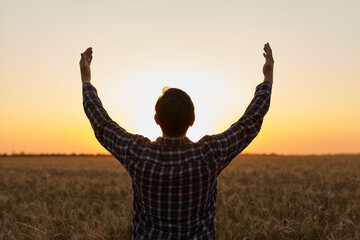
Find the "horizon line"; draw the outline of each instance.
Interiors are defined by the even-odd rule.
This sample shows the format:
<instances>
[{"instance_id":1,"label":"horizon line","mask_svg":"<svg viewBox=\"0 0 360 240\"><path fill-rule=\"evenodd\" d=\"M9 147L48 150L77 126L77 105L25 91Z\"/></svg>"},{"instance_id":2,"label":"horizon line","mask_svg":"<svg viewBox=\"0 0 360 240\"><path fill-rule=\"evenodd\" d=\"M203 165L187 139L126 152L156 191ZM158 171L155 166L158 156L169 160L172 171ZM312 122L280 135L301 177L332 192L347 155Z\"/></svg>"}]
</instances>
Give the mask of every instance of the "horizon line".
<instances>
[{"instance_id":1,"label":"horizon line","mask_svg":"<svg viewBox=\"0 0 360 240\"><path fill-rule=\"evenodd\" d=\"M0 157L26 157L45 156L70 156L68 157L75 156L113 156L112 154L108 153L27 153L21 152L19 153L10 153L12 154L4 153L0 153ZM241 153L237 155L237 157L242 155L253 156L340 156L340 155L344 156L345 155L349 156L360 155L360 151L359 153L316 153L296 154L292 154L270 153Z\"/></svg>"}]
</instances>

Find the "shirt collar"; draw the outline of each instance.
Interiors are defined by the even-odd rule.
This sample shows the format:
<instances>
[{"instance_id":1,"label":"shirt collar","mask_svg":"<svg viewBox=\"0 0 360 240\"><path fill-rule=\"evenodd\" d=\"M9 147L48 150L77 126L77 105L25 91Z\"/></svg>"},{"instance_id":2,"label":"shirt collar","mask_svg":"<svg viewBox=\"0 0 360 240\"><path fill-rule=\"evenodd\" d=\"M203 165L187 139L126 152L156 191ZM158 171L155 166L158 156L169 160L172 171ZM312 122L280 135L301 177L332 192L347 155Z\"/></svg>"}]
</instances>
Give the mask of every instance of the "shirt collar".
<instances>
[{"instance_id":1,"label":"shirt collar","mask_svg":"<svg viewBox=\"0 0 360 240\"><path fill-rule=\"evenodd\" d=\"M156 140L156 142L162 145L175 146L181 146L191 144L192 142L189 138L185 137L179 138L174 138L162 137L158 137Z\"/></svg>"}]
</instances>

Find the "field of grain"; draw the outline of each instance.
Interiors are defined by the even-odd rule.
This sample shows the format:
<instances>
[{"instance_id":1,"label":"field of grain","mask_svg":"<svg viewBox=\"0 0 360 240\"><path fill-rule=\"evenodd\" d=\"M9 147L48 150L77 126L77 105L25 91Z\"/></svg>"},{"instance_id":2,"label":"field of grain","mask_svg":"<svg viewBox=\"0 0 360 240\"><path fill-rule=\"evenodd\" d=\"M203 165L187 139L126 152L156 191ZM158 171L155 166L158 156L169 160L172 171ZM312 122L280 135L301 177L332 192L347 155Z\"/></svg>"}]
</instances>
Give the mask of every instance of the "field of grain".
<instances>
[{"instance_id":1,"label":"field of grain","mask_svg":"<svg viewBox=\"0 0 360 240\"><path fill-rule=\"evenodd\" d=\"M231 163L219 177L216 225L218 240L233 239L360 239L360 155L308 156L272 156L242 155ZM131 181L124 169L112 156L60 156L0 157L0 240L17 239L131 239L131 230L132 198Z\"/></svg>"}]
</instances>

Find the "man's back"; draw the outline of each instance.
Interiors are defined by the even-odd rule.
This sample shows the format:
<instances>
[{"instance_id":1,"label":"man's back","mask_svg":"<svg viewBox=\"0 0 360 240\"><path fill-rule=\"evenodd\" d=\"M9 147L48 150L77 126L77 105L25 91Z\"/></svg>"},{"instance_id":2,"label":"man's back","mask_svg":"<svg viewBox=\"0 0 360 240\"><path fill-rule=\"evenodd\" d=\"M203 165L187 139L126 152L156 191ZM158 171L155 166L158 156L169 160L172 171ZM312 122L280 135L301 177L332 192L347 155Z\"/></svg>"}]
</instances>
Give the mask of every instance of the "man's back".
<instances>
[{"instance_id":1,"label":"man's back","mask_svg":"<svg viewBox=\"0 0 360 240\"><path fill-rule=\"evenodd\" d=\"M133 189L134 197L133 206L134 212L133 237L136 239L143 234L150 239L192 239L201 237L210 238L215 235L215 211L217 179L217 167L211 152L206 150L206 144L193 143L187 138L174 139L168 138L158 138L156 142L148 143L139 147L140 153L136 165L130 173L133 181Z\"/></svg>"}]
</instances>

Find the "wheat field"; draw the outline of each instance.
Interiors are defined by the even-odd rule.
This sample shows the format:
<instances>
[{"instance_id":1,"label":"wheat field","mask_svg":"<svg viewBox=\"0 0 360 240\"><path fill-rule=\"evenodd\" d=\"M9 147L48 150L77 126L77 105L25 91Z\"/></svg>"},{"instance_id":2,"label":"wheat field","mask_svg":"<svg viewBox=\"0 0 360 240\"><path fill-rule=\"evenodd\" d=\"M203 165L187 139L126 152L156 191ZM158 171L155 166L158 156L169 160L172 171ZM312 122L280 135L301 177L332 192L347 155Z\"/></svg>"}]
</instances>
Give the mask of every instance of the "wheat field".
<instances>
[{"instance_id":1,"label":"wheat field","mask_svg":"<svg viewBox=\"0 0 360 240\"><path fill-rule=\"evenodd\" d=\"M360 239L360 155L293 156L259 155L240 155L219 175L216 224L217 238L221 240L230 239L265 239ZM131 239L131 229L132 199L131 180L121 165L112 156L0 156L0 240L15 239Z\"/></svg>"}]
</instances>

